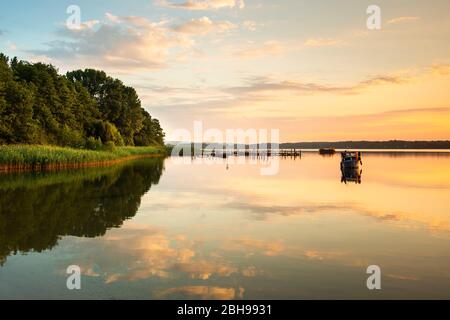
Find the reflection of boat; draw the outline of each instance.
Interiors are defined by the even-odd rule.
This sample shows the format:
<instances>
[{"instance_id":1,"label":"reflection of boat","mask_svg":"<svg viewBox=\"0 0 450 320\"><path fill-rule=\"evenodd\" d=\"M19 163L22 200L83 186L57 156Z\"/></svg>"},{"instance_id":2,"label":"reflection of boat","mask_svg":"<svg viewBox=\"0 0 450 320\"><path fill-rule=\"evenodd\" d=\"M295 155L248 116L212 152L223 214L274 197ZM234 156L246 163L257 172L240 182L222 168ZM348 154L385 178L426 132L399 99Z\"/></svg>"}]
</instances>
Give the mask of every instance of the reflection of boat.
<instances>
[{"instance_id":1,"label":"reflection of boat","mask_svg":"<svg viewBox=\"0 0 450 320\"><path fill-rule=\"evenodd\" d=\"M336 152L334 148L321 148L320 150L319 148L319 153L323 155L332 155L336 153Z\"/></svg>"},{"instance_id":2,"label":"reflection of boat","mask_svg":"<svg viewBox=\"0 0 450 320\"><path fill-rule=\"evenodd\" d=\"M341 169L353 168L357 169L362 165L361 152L352 152L346 151L341 153Z\"/></svg>"},{"instance_id":3,"label":"reflection of boat","mask_svg":"<svg viewBox=\"0 0 450 320\"><path fill-rule=\"evenodd\" d=\"M362 178L362 170L358 168L341 168L342 176L340 181L346 184L348 182L353 182L357 184L361 184Z\"/></svg>"}]
</instances>

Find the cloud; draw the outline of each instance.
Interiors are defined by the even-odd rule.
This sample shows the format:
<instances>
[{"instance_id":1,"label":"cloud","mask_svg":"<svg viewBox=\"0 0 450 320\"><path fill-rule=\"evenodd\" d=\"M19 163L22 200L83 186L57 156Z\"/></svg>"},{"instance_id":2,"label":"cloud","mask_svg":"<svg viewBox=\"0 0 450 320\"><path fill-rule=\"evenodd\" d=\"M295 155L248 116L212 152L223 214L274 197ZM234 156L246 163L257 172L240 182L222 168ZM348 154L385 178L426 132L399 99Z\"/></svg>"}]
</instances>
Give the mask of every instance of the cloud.
<instances>
[{"instance_id":1,"label":"cloud","mask_svg":"<svg viewBox=\"0 0 450 320\"><path fill-rule=\"evenodd\" d=\"M329 114L331 115L304 116L295 116L276 119L271 119L272 123L276 122L286 130L293 130L296 128L302 128L303 132L303 139L307 140L309 139L317 141L326 140L333 136L333 141L342 140L386 140L390 139L419 140L448 139L448 124L450 120L450 108L441 108L426 107L419 108L378 112L374 111L367 114L341 115ZM415 184L409 182L402 182L395 181L390 184L399 184L403 187L426 188L434 188L441 189L446 187L444 182L437 180L423 182L419 181ZM421 216L419 219L429 224L429 229L449 229L448 223L443 223L436 218L435 221L429 220ZM391 180L391 176L385 179ZM427 127L427 131L422 129ZM358 134L362 132L365 134ZM314 133L309 135L310 132Z\"/></svg>"},{"instance_id":2,"label":"cloud","mask_svg":"<svg viewBox=\"0 0 450 320\"><path fill-rule=\"evenodd\" d=\"M48 48L28 51L31 55L44 58L59 66L65 66L69 69L79 65L95 68L101 68L109 72L126 73L166 68L170 65L185 60L190 54L195 55L198 51L195 47L195 37L214 33L218 34L227 32L237 28L238 26L228 21L214 21L205 16L174 25L168 19L155 22L143 17L135 16L117 16L107 12L103 21L95 20L86 21L76 28L69 29L62 25L56 32L58 39L45 43Z\"/></svg>"},{"instance_id":3,"label":"cloud","mask_svg":"<svg viewBox=\"0 0 450 320\"><path fill-rule=\"evenodd\" d=\"M298 44L291 45L292 50L302 50L310 48L325 47L340 47L345 46L351 44L356 40L360 40L362 38L366 38L370 34L368 31L360 30L356 30L342 34L339 38L325 37L317 37L309 38Z\"/></svg>"},{"instance_id":4,"label":"cloud","mask_svg":"<svg viewBox=\"0 0 450 320\"><path fill-rule=\"evenodd\" d=\"M244 0L188 0L184 2L180 3L173 3L172 1L164 0L159 0L158 3L161 6L175 9L196 10L214 10L226 8L231 8L244 9L245 5Z\"/></svg>"},{"instance_id":5,"label":"cloud","mask_svg":"<svg viewBox=\"0 0 450 320\"><path fill-rule=\"evenodd\" d=\"M336 39L326 38L309 38L311 39L307 39L304 44L307 47L318 47L331 46L335 46L344 45L345 43L344 41Z\"/></svg>"},{"instance_id":6,"label":"cloud","mask_svg":"<svg viewBox=\"0 0 450 320\"><path fill-rule=\"evenodd\" d=\"M153 113L165 121L169 121L174 127L178 126L183 127L184 123L199 119L215 121L211 118L216 118L220 115L233 121L237 119L242 120L241 126L249 125L242 119L242 115L252 113L262 121L267 117L279 120L285 116L292 117L296 115L296 107L292 105L302 97L309 98L325 95L331 97L360 96L366 92L378 87L395 86L415 81L409 74L387 74L369 76L356 83L342 84L337 84L313 81L306 81L299 79L278 79L268 76L262 76L246 78L237 86L217 86L167 87L147 86L138 90L141 97ZM184 116L178 120L170 116L175 112L180 112ZM444 70L436 67L435 72L444 72Z\"/></svg>"},{"instance_id":7,"label":"cloud","mask_svg":"<svg viewBox=\"0 0 450 320\"><path fill-rule=\"evenodd\" d=\"M348 112L343 112L344 118L335 119L336 115L341 113L336 106L344 109L348 104L358 115L398 109L405 109L406 105L429 108L441 106L437 100L422 99L421 89L425 85L429 87L440 87L446 83L450 70L449 64L441 64L383 74L368 75L355 82L329 82L325 80L311 80L301 77L285 77L281 75L266 75L241 78L234 86L221 85L179 86L172 90L170 86L155 90L151 88L141 90L140 95L151 112L165 123L169 123L168 136L174 128L184 128L186 124L196 120L208 122L210 126L225 129L231 125L241 128L268 127L283 128L283 140L297 140L301 134L303 140L344 140L416 139L448 139L448 113L433 118L434 111L424 112L422 116L386 114L382 117L373 117L369 119L354 117ZM401 106L385 106L380 110L382 103L379 92L387 93L399 101L406 99ZM367 98L379 97L380 101L368 104L366 109ZM426 127L430 130L426 132L418 131L417 127ZM181 117L174 119L173 113L180 113ZM328 113L328 117L314 117ZM408 97L409 92L418 98Z\"/></svg>"},{"instance_id":8,"label":"cloud","mask_svg":"<svg viewBox=\"0 0 450 320\"><path fill-rule=\"evenodd\" d=\"M16 51L18 48L16 44L14 43L9 43L8 45L8 49L12 51Z\"/></svg>"},{"instance_id":9,"label":"cloud","mask_svg":"<svg viewBox=\"0 0 450 320\"><path fill-rule=\"evenodd\" d=\"M191 20L182 24L173 27L174 31L187 34L198 35L204 35L210 33L220 33L228 31L238 27L232 23L228 21L214 22L208 17L205 16L200 18Z\"/></svg>"},{"instance_id":10,"label":"cloud","mask_svg":"<svg viewBox=\"0 0 450 320\"><path fill-rule=\"evenodd\" d=\"M392 19L387 22L388 26L390 24L397 24L407 22L411 22L420 20L420 17L414 16L402 16L404 17L400 17L394 18Z\"/></svg>"},{"instance_id":11,"label":"cloud","mask_svg":"<svg viewBox=\"0 0 450 320\"><path fill-rule=\"evenodd\" d=\"M347 41L338 39L324 38L311 38L300 43L296 42L290 43L283 43L276 40L272 40L259 44L251 42L244 46L242 46L234 51L232 55L238 58L245 59L252 59L270 56L277 56L286 53L297 52L308 48L323 47L332 47L346 45ZM242 27L250 31L255 31L257 26L256 22L250 21L245 21L242 25Z\"/></svg>"},{"instance_id":12,"label":"cloud","mask_svg":"<svg viewBox=\"0 0 450 320\"><path fill-rule=\"evenodd\" d=\"M153 22L145 18L133 16L116 16L106 12L105 21L100 22L96 20L85 22L77 29L60 28L56 34L61 38L47 43L48 49L30 51L35 55L48 57L57 61L63 61L64 64L85 66L127 71L139 69L147 70L166 67L170 58L173 58L172 51L188 50L193 44L193 40L182 34L174 32L167 27L167 21Z\"/></svg>"},{"instance_id":13,"label":"cloud","mask_svg":"<svg viewBox=\"0 0 450 320\"><path fill-rule=\"evenodd\" d=\"M193 86L185 87L175 87L152 85L139 85L134 86L138 91L142 100L147 101L151 101L152 106L170 106L203 103L209 103L209 104L220 101L227 101L233 98L233 96L219 88Z\"/></svg>"},{"instance_id":14,"label":"cloud","mask_svg":"<svg viewBox=\"0 0 450 320\"><path fill-rule=\"evenodd\" d=\"M75 25L73 26L72 27L73 30L78 30L76 31L83 30L91 29L95 26L101 22L98 20L90 20L82 23L78 26Z\"/></svg>"},{"instance_id":15,"label":"cloud","mask_svg":"<svg viewBox=\"0 0 450 320\"><path fill-rule=\"evenodd\" d=\"M397 84L408 81L407 76L393 75L375 75L377 76L372 76L353 85L344 85L338 86L309 82L305 82L293 80L275 81L267 77L257 77L249 79L247 86L235 87L226 89L227 92L239 95L240 96L250 96L263 95L266 93L278 91L288 91L299 94L302 93L308 94L317 93L328 93L349 94L353 94L370 87L389 83L390 84Z\"/></svg>"},{"instance_id":16,"label":"cloud","mask_svg":"<svg viewBox=\"0 0 450 320\"><path fill-rule=\"evenodd\" d=\"M425 81L424 79L429 76L446 77L450 74L450 64L441 63L432 65L421 69L415 69L387 74L381 74L369 75L357 82L345 84L336 84L321 82L306 81L299 79L278 79L268 76L256 76L244 78L240 86L220 87L170 87L146 86L142 88L144 95L153 101L155 106L173 107L178 106L184 109L189 107L191 111L206 109L203 113L219 109L229 109L230 104L243 103L247 101L261 101L276 100L280 97L299 95L317 95L322 94L345 95L356 95L380 86L410 84Z\"/></svg>"},{"instance_id":17,"label":"cloud","mask_svg":"<svg viewBox=\"0 0 450 320\"><path fill-rule=\"evenodd\" d=\"M412 70L405 72L400 72L389 74L370 75L357 83L344 85L337 85L314 82L309 82L298 80L284 80L278 81L269 77L259 76L246 79L246 85L234 87L224 88L223 90L229 94L233 94L237 99L250 98L257 98L260 96L266 99L268 96L273 95L277 92L289 92L297 94L311 94L328 93L348 95L349 94L357 94L374 87L385 85L396 85L408 83L418 80L422 77L431 75L440 76L446 76L450 75L450 64L433 64L432 66L417 70Z\"/></svg>"},{"instance_id":18,"label":"cloud","mask_svg":"<svg viewBox=\"0 0 450 320\"><path fill-rule=\"evenodd\" d=\"M366 88L372 86L386 84L397 84L404 83L410 80L410 77L406 76L396 75L376 75L378 76L373 76L368 78L368 79L361 81L357 86L356 84L355 88Z\"/></svg>"},{"instance_id":19,"label":"cloud","mask_svg":"<svg viewBox=\"0 0 450 320\"><path fill-rule=\"evenodd\" d=\"M258 25L259 24L254 21L250 20L247 20L243 22L242 25L244 28L250 31L256 31Z\"/></svg>"},{"instance_id":20,"label":"cloud","mask_svg":"<svg viewBox=\"0 0 450 320\"><path fill-rule=\"evenodd\" d=\"M251 59L258 58L266 56L272 56L279 55L284 52L284 48L280 42L276 41L268 41L260 45L251 45L250 47L238 50L233 53L233 55L239 58L246 59Z\"/></svg>"},{"instance_id":21,"label":"cloud","mask_svg":"<svg viewBox=\"0 0 450 320\"><path fill-rule=\"evenodd\" d=\"M428 68L428 70L432 75L441 76L446 76L450 75L450 64L434 64Z\"/></svg>"}]
</instances>

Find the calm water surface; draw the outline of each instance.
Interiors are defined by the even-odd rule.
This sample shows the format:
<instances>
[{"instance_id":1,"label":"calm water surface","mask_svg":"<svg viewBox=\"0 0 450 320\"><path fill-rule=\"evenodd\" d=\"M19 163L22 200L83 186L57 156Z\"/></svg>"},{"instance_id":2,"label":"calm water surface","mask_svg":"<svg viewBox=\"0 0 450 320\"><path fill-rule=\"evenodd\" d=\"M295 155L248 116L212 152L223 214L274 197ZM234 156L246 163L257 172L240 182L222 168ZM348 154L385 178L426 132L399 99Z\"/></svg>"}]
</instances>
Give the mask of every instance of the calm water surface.
<instances>
[{"instance_id":1,"label":"calm water surface","mask_svg":"<svg viewBox=\"0 0 450 320\"><path fill-rule=\"evenodd\" d=\"M362 177L349 173L343 181L339 167L340 156L325 157L306 152L301 159L280 159L280 172L274 176L261 176L259 165L202 164L200 159L182 165L173 163L172 159L143 159L114 167L52 173L0 175L0 298L77 299L286 299L352 298L377 299L450 298L450 154L387 153L365 154ZM366 286L366 267L375 264L382 268L382 291L369 291ZM82 291L69 291L66 287L66 268L70 265L80 265L82 272Z\"/></svg>"}]
</instances>

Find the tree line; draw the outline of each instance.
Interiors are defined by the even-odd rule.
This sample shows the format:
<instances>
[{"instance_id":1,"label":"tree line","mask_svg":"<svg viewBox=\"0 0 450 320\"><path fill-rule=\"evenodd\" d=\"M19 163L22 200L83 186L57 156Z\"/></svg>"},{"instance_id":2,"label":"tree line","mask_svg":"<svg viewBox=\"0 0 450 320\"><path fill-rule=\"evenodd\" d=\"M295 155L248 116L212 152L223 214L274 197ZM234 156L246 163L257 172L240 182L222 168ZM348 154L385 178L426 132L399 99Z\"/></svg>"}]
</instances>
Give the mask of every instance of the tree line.
<instances>
[{"instance_id":1,"label":"tree line","mask_svg":"<svg viewBox=\"0 0 450 320\"><path fill-rule=\"evenodd\" d=\"M394 140L388 141L351 141L329 142L309 142L287 143L280 144L280 148L291 149L291 148L304 149L334 148L339 149L450 149L450 141L446 140L428 141L416 141Z\"/></svg>"},{"instance_id":2,"label":"tree line","mask_svg":"<svg viewBox=\"0 0 450 320\"><path fill-rule=\"evenodd\" d=\"M100 148L104 145L125 146L164 145L164 133L158 120L154 118L141 106L141 102L134 88L126 86L119 80L108 76L105 72L91 69L73 71L61 76L54 66L42 63L31 63L14 58L10 59L0 52L0 144L44 144L94 149Z\"/></svg>"}]
</instances>

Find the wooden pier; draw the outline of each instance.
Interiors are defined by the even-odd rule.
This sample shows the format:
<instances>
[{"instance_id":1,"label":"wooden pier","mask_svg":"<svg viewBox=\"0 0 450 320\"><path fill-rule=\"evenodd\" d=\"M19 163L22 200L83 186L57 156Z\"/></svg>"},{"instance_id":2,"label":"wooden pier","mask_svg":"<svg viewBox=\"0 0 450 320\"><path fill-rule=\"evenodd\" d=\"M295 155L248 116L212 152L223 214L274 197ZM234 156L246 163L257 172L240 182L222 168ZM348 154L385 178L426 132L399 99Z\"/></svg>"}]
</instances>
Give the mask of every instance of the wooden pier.
<instances>
[{"instance_id":1,"label":"wooden pier","mask_svg":"<svg viewBox=\"0 0 450 320\"><path fill-rule=\"evenodd\" d=\"M289 158L287 157L295 158L299 157L303 156L301 150L293 149L280 149L272 150L274 149L261 150L257 149L251 150L247 149L245 150L202 150L201 155L202 157L205 156L228 158L233 156L238 157L238 156L251 157L278 157Z\"/></svg>"},{"instance_id":2,"label":"wooden pier","mask_svg":"<svg viewBox=\"0 0 450 320\"><path fill-rule=\"evenodd\" d=\"M183 148L178 152L178 156L183 157L217 157L226 159L232 157L246 157L259 158L263 157L265 158L269 157L296 158L302 158L302 151L298 149L274 149L269 147L264 149L256 147L253 148L249 147L239 149L231 147L232 148L197 148L192 144L190 148Z\"/></svg>"}]
</instances>

